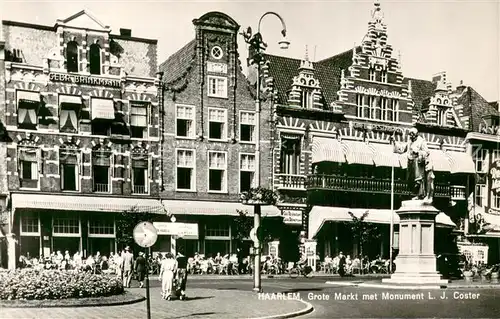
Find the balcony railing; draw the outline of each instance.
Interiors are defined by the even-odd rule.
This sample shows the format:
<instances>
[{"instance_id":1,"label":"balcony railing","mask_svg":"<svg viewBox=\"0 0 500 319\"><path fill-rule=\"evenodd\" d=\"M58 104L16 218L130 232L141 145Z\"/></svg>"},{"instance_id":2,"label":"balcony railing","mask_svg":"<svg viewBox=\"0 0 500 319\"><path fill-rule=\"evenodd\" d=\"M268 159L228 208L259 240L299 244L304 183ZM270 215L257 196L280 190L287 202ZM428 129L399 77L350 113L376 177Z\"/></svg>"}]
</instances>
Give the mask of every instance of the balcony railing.
<instances>
[{"instance_id":1,"label":"balcony railing","mask_svg":"<svg viewBox=\"0 0 500 319\"><path fill-rule=\"evenodd\" d=\"M286 174L276 174L277 181L277 185L278 189L290 189L305 190L306 176L302 175Z\"/></svg>"},{"instance_id":2,"label":"balcony railing","mask_svg":"<svg viewBox=\"0 0 500 319\"><path fill-rule=\"evenodd\" d=\"M94 183L94 192L107 193L109 192L109 184L98 183Z\"/></svg>"},{"instance_id":3,"label":"balcony railing","mask_svg":"<svg viewBox=\"0 0 500 319\"><path fill-rule=\"evenodd\" d=\"M451 200L465 200L466 198L466 190L465 186L451 185L450 188L450 192Z\"/></svg>"},{"instance_id":4,"label":"balcony railing","mask_svg":"<svg viewBox=\"0 0 500 319\"><path fill-rule=\"evenodd\" d=\"M133 185L133 193L136 194L148 194L147 189L145 185Z\"/></svg>"},{"instance_id":5,"label":"balcony railing","mask_svg":"<svg viewBox=\"0 0 500 319\"><path fill-rule=\"evenodd\" d=\"M332 175L309 175L307 178L306 189L323 189L345 191L389 194L391 193L391 180L389 179L359 177ZM394 185L394 193L400 195L410 195L413 193L408 189L406 181L399 180L395 180ZM450 187L446 184L435 184L435 197L450 197Z\"/></svg>"}]
</instances>

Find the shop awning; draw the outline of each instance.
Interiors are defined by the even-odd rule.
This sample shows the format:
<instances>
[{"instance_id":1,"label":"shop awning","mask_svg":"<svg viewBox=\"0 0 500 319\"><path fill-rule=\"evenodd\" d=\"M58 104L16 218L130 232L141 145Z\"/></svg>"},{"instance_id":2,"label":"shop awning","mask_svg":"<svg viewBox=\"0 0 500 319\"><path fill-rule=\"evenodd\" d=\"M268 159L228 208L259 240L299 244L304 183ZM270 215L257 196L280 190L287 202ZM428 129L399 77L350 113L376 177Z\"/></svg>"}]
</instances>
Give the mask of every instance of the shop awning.
<instances>
[{"instance_id":1,"label":"shop awning","mask_svg":"<svg viewBox=\"0 0 500 319\"><path fill-rule=\"evenodd\" d=\"M369 209L338 207L314 206L309 215L309 238L312 239L316 236L325 223L330 221L337 222L348 222L353 220L349 213L350 211L359 219L364 213L368 211L368 215L365 219L366 222L380 224L391 224L391 215L392 213L394 224L399 224L400 219L396 212L391 212L391 210L381 209ZM446 214L441 212L436 217L436 227L449 227L453 228L457 226Z\"/></svg>"},{"instance_id":2,"label":"shop awning","mask_svg":"<svg viewBox=\"0 0 500 319\"><path fill-rule=\"evenodd\" d=\"M464 152L459 152L449 151L447 153L450 159L451 169L451 173L463 173L474 174L476 173L475 166L472 156Z\"/></svg>"},{"instance_id":3,"label":"shop awning","mask_svg":"<svg viewBox=\"0 0 500 319\"><path fill-rule=\"evenodd\" d=\"M59 103L61 106L68 105L81 106L82 104L82 97L80 96L64 95L60 95L59 98Z\"/></svg>"},{"instance_id":4,"label":"shop awning","mask_svg":"<svg viewBox=\"0 0 500 319\"><path fill-rule=\"evenodd\" d=\"M92 99L91 102L91 110L92 120L97 119L104 119L113 120L115 117L114 107L114 103L112 99Z\"/></svg>"},{"instance_id":5,"label":"shop awning","mask_svg":"<svg viewBox=\"0 0 500 319\"><path fill-rule=\"evenodd\" d=\"M351 164L370 165L374 165L374 155L373 150L367 143L358 141L344 141L343 144L345 145L346 157L348 163Z\"/></svg>"},{"instance_id":6,"label":"shop awning","mask_svg":"<svg viewBox=\"0 0 500 319\"><path fill-rule=\"evenodd\" d=\"M373 160L376 166L396 167L397 168L402 167L402 161L406 161L401 155L403 154L394 153L394 147L390 144L376 144L370 144L369 147L371 147L373 152Z\"/></svg>"},{"instance_id":7,"label":"shop awning","mask_svg":"<svg viewBox=\"0 0 500 319\"><path fill-rule=\"evenodd\" d=\"M314 137L312 145L312 163L327 162L332 162L345 163L346 159L343 151L341 142L337 139L329 138Z\"/></svg>"},{"instance_id":8,"label":"shop awning","mask_svg":"<svg viewBox=\"0 0 500 319\"><path fill-rule=\"evenodd\" d=\"M253 206L244 205L238 202L227 202L205 201L195 201L173 200L163 200L162 203L165 209L169 214L178 215L217 215L238 216L238 210L247 211L249 216L253 216ZM281 212L276 206L261 206L261 213L263 217L276 217L281 216Z\"/></svg>"},{"instance_id":9,"label":"shop awning","mask_svg":"<svg viewBox=\"0 0 500 319\"><path fill-rule=\"evenodd\" d=\"M18 91L16 92L17 96L17 100L22 100L30 102L34 102L38 103L41 101L40 94L39 92L25 91Z\"/></svg>"},{"instance_id":10,"label":"shop awning","mask_svg":"<svg viewBox=\"0 0 500 319\"><path fill-rule=\"evenodd\" d=\"M12 196L12 206L13 210L20 208L38 209L61 210L88 211L119 212L131 211L144 213L145 212L160 214L166 214L164 209L159 200L151 199L147 199L115 197L109 197L87 196L82 195L76 196L55 195L43 194L24 194L14 193Z\"/></svg>"},{"instance_id":11,"label":"shop awning","mask_svg":"<svg viewBox=\"0 0 500 319\"><path fill-rule=\"evenodd\" d=\"M430 150L430 157L432 161L434 171L447 172L451 172L450 158L448 157L446 153L441 150Z\"/></svg>"}]
</instances>

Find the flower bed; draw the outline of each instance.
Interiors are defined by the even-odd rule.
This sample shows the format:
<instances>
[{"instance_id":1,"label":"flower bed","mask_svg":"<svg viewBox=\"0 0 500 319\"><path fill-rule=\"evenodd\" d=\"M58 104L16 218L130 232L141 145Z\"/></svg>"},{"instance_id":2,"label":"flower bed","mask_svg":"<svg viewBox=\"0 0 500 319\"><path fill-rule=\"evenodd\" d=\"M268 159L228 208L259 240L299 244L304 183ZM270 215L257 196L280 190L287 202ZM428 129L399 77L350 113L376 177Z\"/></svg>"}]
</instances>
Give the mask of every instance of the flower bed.
<instances>
[{"instance_id":1,"label":"flower bed","mask_svg":"<svg viewBox=\"0 0 500 319\"><path fill-rule=\"evenodd\" d=\"M101 297L122 294L124 290L121 280L114 276L102 275L98 275L86 272L63 271L38 269L22 269L12 271L0 272L0 300L35 300L58 299Z\"/></svg>"}]
</instances>

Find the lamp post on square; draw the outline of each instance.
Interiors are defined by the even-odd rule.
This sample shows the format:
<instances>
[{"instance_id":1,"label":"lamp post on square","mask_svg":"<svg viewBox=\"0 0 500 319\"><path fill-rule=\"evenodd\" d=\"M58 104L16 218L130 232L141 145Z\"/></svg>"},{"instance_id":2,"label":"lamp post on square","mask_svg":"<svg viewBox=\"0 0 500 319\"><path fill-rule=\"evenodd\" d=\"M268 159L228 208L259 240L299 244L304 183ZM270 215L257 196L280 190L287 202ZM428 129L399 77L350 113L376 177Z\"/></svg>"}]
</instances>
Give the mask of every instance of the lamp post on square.
<instances>
[{"instance_id":1,"label":"lamp post on square","mask_svg":"<svg viewBox=\"0 0 500 319\"><path fill-rule=\"evenodd\" d=\"M286 26L282 17L278 14L274 12L266 12L261 17L258 24L257 33L253 34L250 27L247 28L246 32L242 32L245 41L249 46L249 56L248 58L249 64L255 64L257 73L255 107L255 116L256 120L255 133L256 137L255 154L256 171L255 172L255 183L259 189L261 185L260 162L260 124L261 100L260 96L261 84L261 64L264 60L263 53L267 46L262 37L260 29L262 20L265 16L272 15L276 16L282 22L282 29L281 33L283 37L279 43L281 49L287 49L290 43L286 38ZM259 292L262 290L261 285L260 271L261 251L260 239L257 235L254 241L255 258L254 259L254 286L253 290ZM252 203L247 202L248 205L253 205L254 209L254 228L255 232L259 232L259 228L261 223L261 202L258 200Z\"/></svg>"}]
</instances>

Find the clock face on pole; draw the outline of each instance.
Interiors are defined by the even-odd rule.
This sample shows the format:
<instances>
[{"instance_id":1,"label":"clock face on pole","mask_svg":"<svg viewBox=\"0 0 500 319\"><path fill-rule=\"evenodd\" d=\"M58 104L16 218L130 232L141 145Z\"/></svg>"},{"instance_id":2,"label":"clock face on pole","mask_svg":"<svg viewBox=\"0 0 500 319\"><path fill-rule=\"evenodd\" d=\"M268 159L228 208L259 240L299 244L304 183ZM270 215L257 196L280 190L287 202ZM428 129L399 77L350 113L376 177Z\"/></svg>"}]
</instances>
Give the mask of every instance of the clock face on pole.
<instances>
[{"instance_id":1,"label":"clock face on pole","mask_svg":"<svg viewBox=\"0 0 500 319\"><path fill-rule=\"evenodd\" d=\"M139 222L135 227L133 232L133 236L136 243L140 246L146 248L151 247L156 241L158 236L157 231L153 224L149 222Z\"/></svg>"}]
</instances>

